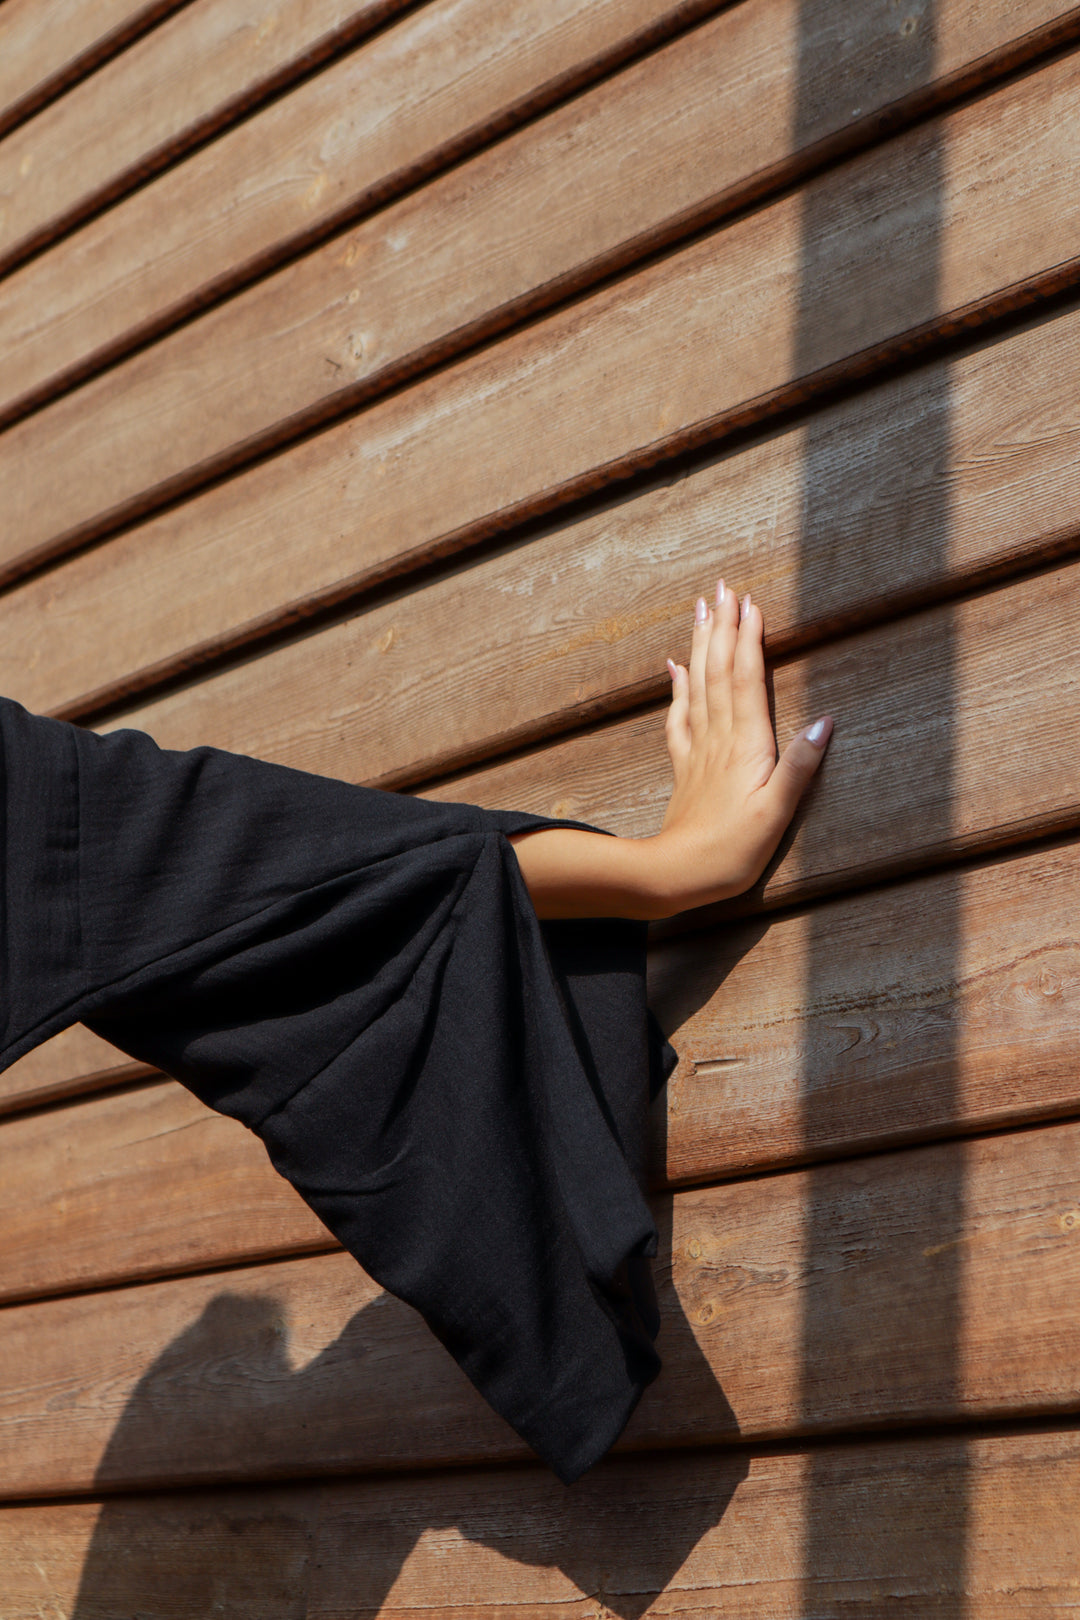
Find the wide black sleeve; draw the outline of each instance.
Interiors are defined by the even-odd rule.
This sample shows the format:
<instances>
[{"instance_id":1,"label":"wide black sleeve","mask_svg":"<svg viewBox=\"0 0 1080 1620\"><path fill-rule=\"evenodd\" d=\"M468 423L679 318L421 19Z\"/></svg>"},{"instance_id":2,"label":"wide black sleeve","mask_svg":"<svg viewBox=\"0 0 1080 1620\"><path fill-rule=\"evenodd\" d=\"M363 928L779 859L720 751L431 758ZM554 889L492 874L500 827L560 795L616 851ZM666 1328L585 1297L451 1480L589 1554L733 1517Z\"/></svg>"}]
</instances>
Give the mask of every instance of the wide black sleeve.
<instances>
[{"instance_id":1,"label":"wide black sleeve","mask_svg":"<svg viewBox=\"0 0 1080 1620\"><path fill-rule=\"evenodd\" d=\"M660 1365L653 1345L658 1323L647 1267L657 1236L643 1193L646 1105L671 1059L646 1014L644 925L619 921L539 925L506 834L548 822L376 791L210 749L170 753L134 730L101 737L0 700L2 855L2 1067L63 1027L80 1020L128 1053L163 1070L262 1137L273 1163L377 1282L417 1308L487 1400L567 1482L605 1453Z\"/></svg>"}]
</instances>

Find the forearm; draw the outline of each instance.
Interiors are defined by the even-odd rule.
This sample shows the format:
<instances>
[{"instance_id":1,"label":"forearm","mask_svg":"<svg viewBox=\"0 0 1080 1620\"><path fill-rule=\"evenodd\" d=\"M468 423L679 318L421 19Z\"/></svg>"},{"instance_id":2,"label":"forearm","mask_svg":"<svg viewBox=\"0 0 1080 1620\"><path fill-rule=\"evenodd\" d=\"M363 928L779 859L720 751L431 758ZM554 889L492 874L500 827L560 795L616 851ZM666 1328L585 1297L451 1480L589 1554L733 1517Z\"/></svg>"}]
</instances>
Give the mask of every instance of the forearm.
<instances>
[{"instance_id":1,"label":"forearm","mask_svg":"<svg viewBox=\"0 0 1080 1620\"><path fill-rule=\"evenodd\" d=\"M538 916L543 919L597 917L618 917L650 920L667 915L680 908L673 902L660 838L630 839L577 829L551 828L511 836L511 840Z\"/></svg>"}]
</instances>

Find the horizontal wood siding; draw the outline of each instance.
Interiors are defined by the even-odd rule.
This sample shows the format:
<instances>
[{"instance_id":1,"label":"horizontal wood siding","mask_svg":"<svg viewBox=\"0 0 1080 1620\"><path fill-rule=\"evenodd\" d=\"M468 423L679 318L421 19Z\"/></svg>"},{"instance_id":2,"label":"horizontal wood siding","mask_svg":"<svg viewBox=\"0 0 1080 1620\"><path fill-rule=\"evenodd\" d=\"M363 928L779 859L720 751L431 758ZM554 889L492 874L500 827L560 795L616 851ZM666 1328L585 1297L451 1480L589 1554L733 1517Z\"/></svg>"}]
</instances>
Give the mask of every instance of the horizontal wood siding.
<instances>
[{"instance_id":1,"label":"horizontal wood siding","mask_svg":"<svg viewBox=\"0 0 1080 1620\"><path fill-rule=\"evenodd\" d=\"M1080 1401L1080 1368L1070 1351L1080 1324L1080 1219L1075 1181L1080 1124L1068 1123L689 1190L656 1207L662 1230L661 1295L665 1375L648 1390L618 1445L623 1449L803 1435L881 1426L1071 1413ZM490 1411L413 1311L363 1280L351 1256L336 1253L5 1307L5 1366L0 1375L0 1476L5 1494L16 1497L174 1481L192 1483L528 1456L522 1442ZM142 1409L140 1446L112 1451L109 1436L131 1408ZM807 1296L823 1331L812 1368L800 1356ZM963 1281L963 1332L955 1331L955 1289ZM962 1216L950 1206L959 1177L966 1192ZM807 1255L803 1235L812 1222L818 1241Z\"/></svg>"},{"instance_id":2,"label":"horizontal wood siding","mask_svg":"<svg viewBox=\"0 0 1080 1620\"><path fill-rule=\"evenodd\" d=\"M10 1620L38 1620L46 1603L70 1614L81 1587L119 1614L135 1610L147 1620L187 1620L212 1598L230 1612L272 1620L333 1620L373 1612L397 1620L451 1605L472 1620L593 1620L600 1601L609 1613L712 1617L776 1620L812 1603L811 1614L891 1611L945 1617L962 1601L970 1620L1008 1620L1068 1612L1074 1600L1073 1506L1080 1483L1080 1442L1073 1429L989 1438L955 1436L913 1443L895 1439L776 1452L737 1450L610 1460L569 1492L536 1471L489 1469L423 1477L153 1496L0 1510L0 1544ZM804 1530L816 1518L831 1526L814 1572L805 1573ZM967 1549L962 1572L942 1552L960 1538Z\"/></svg>"},{"instance_id":3,"label":"horizontal wood siding","mask_svg":"<svg viewBox=\"0 0 1080 1620\"><path fill-rule=\"evenodd\" d=\"M5 415L244 282L349 219L363 214L640 51L717 9L724 0L428 0L411 15L262 110L81 229L62 248L39 259L0 285L0 338L10 355L2 395ZM1059 17L1044 8L1032 12L1039 24ZM1057 26L1071 31L1076 20L1061 12Z\"/></svg>"},{"instance_id":4,"label":"horizontal wood siding","mask_svg":"<svg viewBox=\"0 0 1080 1620\"><path fill-rule=\"evenodd\" d=\"M343 45L403 7L405 0L306 0L284 9L264 0L190 0L178 13L0 144L0 193L5 201L0 240L0 264L6 268L137 183Z\"/></svg>"},{"instance_id":5,"label":"horizontal wood siding","mask_svg":"<svg viewBox=\"0 0 1080 1620\"><path fill-rule=\"evenodd\" d=\"M1058 0L324 0L2 0L0 33L0 690L31 708L109 730L134 724L171 748L210 743L377 787L582 818L635 837L657 830L667 797L664 658L687 655L694 598L721 574L762 605L778 738L829 711L837 727L823 770L769 870L748 896L653 929L650 994L679 1062L650 1119L664 1368L610 1458L567 1492L484 1404L414 1311L378 1290L270 1165L255 1137L83 1028L68 1030L0 1075L0 1558L3 1620L404 1618L642 1620L645 1615L981 1620L1072 1614L1076 1606L1080 1293L1080 730L1076 647L1080 642L1080 7Z\"/></svg>"},{"instance_id":6,"label":"horizontal wood siding","mask_svg":"<svg viewBox=\"0 0 1080 1620\"><path fill-rule=\"evenodd\" d=\"M1080 846L1071 845L921 880L779 919L766 932L754 921L709 935L669 941L654 953L653 1002L680 1051L680 1064L653 1116L653 1184L713 1180L950 1133L1002 1127L1080 1113L1080 948L1074 924L1080 902ZM5 1235L0 1297L25 1297L334 1246L325 1229L270 1165L260 1144L244 1127L211 1112L175 1082L166 1081L121 1091L63 1110L34 1112L6 1127L10 1166L0 1190L0 1219ZM964 918L962 960L940 936L920 933L919 918L956 907ZM806 959L813 948L823 955L830 971L809 982ZM805 1069L816 1079L809 1114Z\"/></svg>"}]
</instances>

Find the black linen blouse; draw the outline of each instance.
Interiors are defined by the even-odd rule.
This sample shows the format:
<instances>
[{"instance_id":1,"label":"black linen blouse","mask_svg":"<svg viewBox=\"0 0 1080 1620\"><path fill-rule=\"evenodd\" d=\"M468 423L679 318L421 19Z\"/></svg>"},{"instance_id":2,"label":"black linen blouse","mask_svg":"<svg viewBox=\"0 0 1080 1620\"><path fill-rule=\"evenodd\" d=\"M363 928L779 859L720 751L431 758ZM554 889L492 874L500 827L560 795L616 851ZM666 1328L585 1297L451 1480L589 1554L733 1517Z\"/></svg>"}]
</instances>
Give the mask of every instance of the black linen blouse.
<instances>
[{"instance_id":1,"label":"black linen blouse","mask_svg":"<svg viewBox=\"0 0 1080 1620\"><path fill-rule=\"evenodd\" d=\"M674 1061L645 1008L645 924L615 921L539 924L506 834L559 822L367 789L209 748L169 752L135 730L100 736L0 700L2 852L0 942L0 1068L78 1020L136 1058L160 1068L261 1137L274 1164L377 1283L417 1308L486 1399L567 1483L606 1452L660 1366L653 1343L659 1323L647 1267L657 1236L643 1193L647 1102Z\"/></svg>"}]
</instances>

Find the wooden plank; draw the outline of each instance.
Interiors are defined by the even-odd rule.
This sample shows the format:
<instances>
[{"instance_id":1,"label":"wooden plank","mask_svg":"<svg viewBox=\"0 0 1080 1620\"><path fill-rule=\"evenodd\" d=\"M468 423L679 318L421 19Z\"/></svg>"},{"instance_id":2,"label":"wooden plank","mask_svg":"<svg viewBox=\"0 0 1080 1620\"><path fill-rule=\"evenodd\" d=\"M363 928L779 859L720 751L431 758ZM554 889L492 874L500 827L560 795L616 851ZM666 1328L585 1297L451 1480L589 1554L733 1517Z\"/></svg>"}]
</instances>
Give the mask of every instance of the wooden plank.
<instances>
[{"instance_id":1,"label":"wooden plank","mask_svg":"<svg viewBox=\"0 0 1080 1620\"><path fill-rule=\"evenodd\" d=\"M644 1396L621 1444L624 1449L783 1437L873 1426L1071 1412L1080 1398L1080 1374L1071 1348L1080 1322L1080 1213L1075 1206L1080 1124L1067 1124L863 1159L675 1194L669 1218L661 1206L664 1376ZM16 1497L109 1487L201 1482L517 1457L522 1445L488 1409L412 1311L374 1289L347 1255L341 1253L5 1308L2 1317L6 1352L0 1371L0 1476L4 1494ZM109 1444L121 1424L125 1444Z\"/></svg>"},{"instance_id":2,"label":"wooden plank","mask_svg":"<svg viewBox=\"0 0 1080 1620\"><path fill-rule=\"evenodd\" d=\"M308 0L283 8L273 0L191 0L173 16L0 143L0 270L6 269L214 133L254 105L400 10L407 0Z\"/></svg>"},{"instance_id":3,"label":"wooden plank","mask_svg":"<svg viewBox=\"0 0 1080 1620\"><path fill-rule=\"evenodd\" d=\"M257 684L263 710L301 709L338 688L334 708L364 747L364 770L371 779L407 784L662 693L665 657L683 645L694 598L719 567L764 604L770 655L788 654L799 643L1032 562L1076 543L1080 522L1075 403L1080 387L1080 312L1073 311L970 352L894 378L792 427L572 520L557 522L522 545L382 602L231 677L240 704ZM241 553L248 572L212 547L184 579L179 572L192 509L181 509L37 577L0 599L0 688L29 707L76 717L176 667L168 648L219 646L242 590L248 601L285 586L274 539L261 570L250 546ZM386 491L405 530L430 487L418 477ZM336 529L310 537L326 573L342 538ZM139 612L128 611L137 580Z\"/></svg>"},{"instance_id":4,"label":"wooden plank","mask_svg":"<svg viewBox=\"0 0 1080 1620\"><path fill-rule=\"evenodd\" d=\"M959 321L976 321L1080 272L1080 194L1072 184L1072 157L1080 154L1080 53L883 147L588 298L225 483L173 517L172 563L184 597L207 560L220 605L203 634L215 647L335 601L364 582L452 550L658 459L767 415L842 376L857 374ZM356 314L343 281L333 312L338 338L308 348L308 364L299 366L293 340L252 319L249 364L229 347L230 382L199 347L228 320L253 317L245 296L161 344L14 427L0 438L0 474L12 492L3 563L9 576L167 495L288 421L296 426L305 390L323 391L328 359L354 369ZM465 319L458 287L478 287L484 276L461 277L457 251L443 264L447 285L421 274L424 245L438 261L445 239L436 233L419 245L407 289L389 235L381 262L364 263L364 388L390 376L443 321ZM145 600L143 534L136 573L111 585ZM905 254L923 259L941 249L940 275L915 276ZM464 184L468 166L399 207L423 207L442 186ZM461 229L471 216L501 194L482 192L461 200ZM379 330L379 277L384 277L386 330ZM892 276L883 276L879 243L888 241ZM394 208L360 230L388 230ZM877 210L875 233L865 230L868 194ZM306 275L310 260L284 271L285 281ZM611 356L618 356L620 387L609 387ZM200 646L198 628L173 662ZM299 322L298 306L287 299L289 330ZM935 182L947 156L948 194ZM184 365L165 364L175 347ZM801 240L807 218L815 240Z\"/></svg>"},{"instance_id":5,"label":"wooden plank","mask_svg":"<svg viewBox=\"0 0 1080 1620\"><path fill-rule=\"evenodd\" d=\"M213 1113L177 1083L160 1081L58 1110L52 1109L7 1122L0 1132L0 1150L5 1168L0 1198L0 1298L27 1297L212 1266L338 1247L323 1225L270 1164L260 1141L236 1122Z\"/></svg>"},{"instance_id":6,"label":"wooden plank","mask_svg":"<svg viewBox=\"0 0 1080 1620\"><path fill-rule=\"evenodd\" d=\"M444 1476L323 1483L10 1507L0 1513L8 1620L138 1614L141 1620L185 1620L206 1610L208 1592L234 1620L332 1620L377 1613L385 1620L446 1613L447 1593L466 1620L593 1620L602 1617L717 1615L759 1620L810 1612L819 1620L910 1612L947 1619L961 1603L966 1620L1005 1620L1070 1612L1075 1602L1075 1503L1080 1485L1080 1442L1074 1427L1059 1431L876 1441L778 1453L739 1448L714 1453L608 1460L568 1492L539 1469L457 1471Z\"/></svg>"},{"instance_id":7,"label":"wooden plank","mask_svg":"<svg viewBox=\"0 0 1080 1620\"><path fill-rule=\"evenodd\" d=\"M0 28L0 136L124 48L140 34L180 7L186 0L78 0L52 0L47 9L37 0L5 0Z\"/></svg>"},{"instance_id":8,"label":"wooden plank","mask_svg":"<svg viewBox=\"0 0 1080 1620\"><path fill-rule=\"evenodd\" d=\"M992 1129L1045 1115L1080 1113L1076 1053L1080 1045L1080 846L1071 844L1005 858L824 904L810 911L723 927L714 933L669 940L653 952L650 998L681 1055L667 1089L666 1108L656 1110L653 1164L669 1183L744 1174L777 1165L965 1131Z\"/></svg>"},{"instance_id":9,"label":"wooden plank","mask_svg":"<svg viewBox=\"0 0 1080 1620\"><path fill-rule=\"evenodd\" d=\"M1080 847L1073 844L827 904L811 912L667 942L654 954L652 999L680 1054L680 1065L654 1111L653 1172L656 1185L730 1176L961 1131L972 1132L1080 1112L1076 1054L1080 1039L1080 948L1074 928L1080 894ZM4 1176L0 1188L0 1298L23 1298L329 1247L330 1237L267 1161L258 1141L240 1126L211 1113L178 1085L164 1082L5 1123L0 1131Z\"/></svg>"},{"instance_id":10,"label":"wooden plank","mask_svg":"<svg viewBox=\"0 0 1080 1620\"><path fill-rule=\"evenodd\" d=\"M50 1103L119 1083L145 1077L153 1073L146 1065L136 1063L82 1026L77 1025L43 1044L0 1074L0 1115L19 1109Z\"/></svg>"},{"instance_id":11,"label":"wooden plank","mask_svg":"<svg viewBox=\"0 0 1080 1620\"><path fill-rule=\"evenodd\" d=\"M410 15L91 221L52 252L7 277L0 289L0 345L6 357L0 400L8 411L94 368L372 208L724 4L726 0L429 0ZM1074 27L1059 0L1023 0L1035 28L1060 15L1062 28Z\"/></svg>"},{"instance_id":12,"label":"wooden plank","mask_svg":"<svg viewBox=\"0 0 1080 1620\"><path fill-rule=\"evenodd\" d=\"M783 743L815 714L832 713L838 722L826 765L763 881L721 915L774 906L1069 830L1080 822L1080 787L1073 764L1080 753L1075 648L1080 631L1080 564L1073 564L835 642L774 669L774 694L777 731ZM582 819L634 837L657 831L671 786L663 751L663 712L655 709L434 786L431 796ZM296 710L259 731L259 754L276 724L279 755L310 763L333 758L344 776L362 754L361 738L351 758L343 725L302 719Z\"/></svg>"},{"instance_id":13,"label":"wooden plank","mask_svg":"<svg viewBox=\"0 0 1080 1620\"><path fill-rule=\"evenodd\" d=\"M493 740L527 737L530 728L650 690L650 668L669 646L679 651L678 614L685 614L715 548L728 571L759 592L781 645L798 627L799 588L793 565L801 518L800 443L783 438L126 717L171 747L213 742L352 780L432 771L440 756ZM848 405L819 420L835 420L835 459L851 469L818 500L809 539L820 549L816 561L807 549L813 615L844 616L843 591L865 606L882 587L882 571L908 557L911 574L892 583L900 593L924 583L941 588L934 558L949 557L959 570L1016 562L1027 545L1051 550L1068 532L1077 503L1070 438L1077 317L1038 328L1001 346L1009 364L998 368L995 348L925 382L923 372L884 390L863 422ZM663 805L656 716L638 718L447 785L448 795L512 804L517 797L546 812L557 806L642 834L653 829ZM0 1079L0 1108L92 1087L124 1062L83 1031L28 1056ZM938 469L921 456L919 414L926 400L951 400L955 472L950 480L945 532L932 495ZM57 600L49 657L61 668L65 648L81 635L79 590ZM790 899L801 888L790 855L766 885L764 898ZM49 686L23 681L3 664L5 690L45 708ZM29 665L33 655L18 628L42 619L3 618L3 643ZM951 726L951 691L941 686L928 707L943 735ZM883 542L880 553L856 545L866 514L873 511ZM1029 378L1042 378L1038 440L1029 429ZM985 814L976 844L996 842L1002 831ZM452 686L446 686L447 636L458 635ZM407 652L409 664L380 677L379 661ZM376 729L407 702L411 725ZM951 619L953 609L922 623L926 638ZM529 682L506 680L511 660L528 667ZM481 621L487 625L488 645L466 650ZM786 720L793 729L802 719L794 693ZM82 598L82 618L108 622ZM521 596L528 620L503 605ZM906 677L916 695L920 655ZM916 488L920 464L930 478L926 493ZM832 459L833 429L818 438ZM833 686L850 715L852 694Z\"/></svg>"},{"instance_id":14,"label":"wooden plank","mask_svg":"<svg viewBox=\"0 0 1080 1620\"><path fill-rule=\"evenodd\" d=\"M776 725L782 743L817 713L832 712L838 721L828 760L789 837L761 884L732 907L743 910L776 905L1074 828L1080 818L1080 790L1073 764L1080 751L1080 715L1075 698L1075 648L1080 637L1080 563L1074 563L827 644L777 666L772 674ZM111 720L105 730L128 724L150 731L163 746L181 748L208 743L353 781L375 776L375 744L354 717L362 704L347 659L342 659L331 686L285 682L267 660L253 661ZM582 819L627 836L646 836L658 830L670 790L661 709L649 710L441 782L423 791L434 797Z\"/></svg>"}]
</instances>

